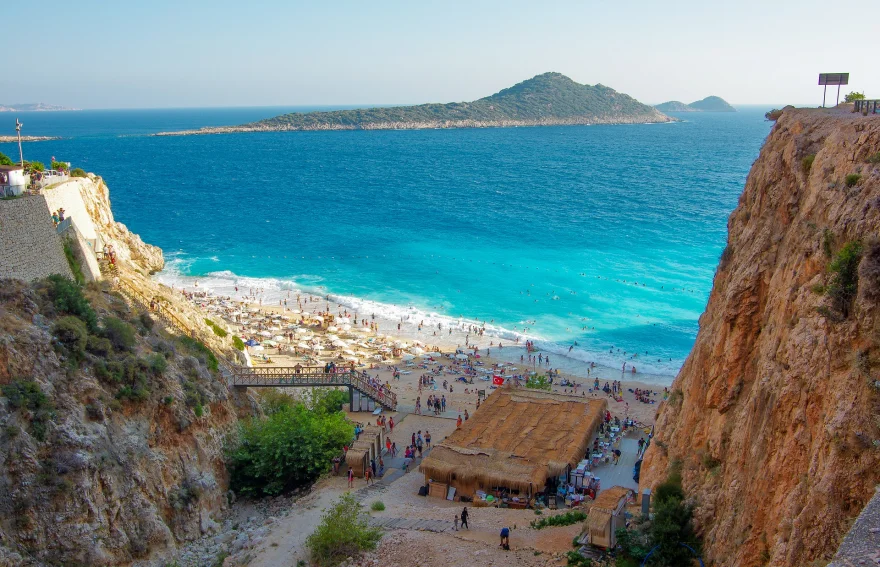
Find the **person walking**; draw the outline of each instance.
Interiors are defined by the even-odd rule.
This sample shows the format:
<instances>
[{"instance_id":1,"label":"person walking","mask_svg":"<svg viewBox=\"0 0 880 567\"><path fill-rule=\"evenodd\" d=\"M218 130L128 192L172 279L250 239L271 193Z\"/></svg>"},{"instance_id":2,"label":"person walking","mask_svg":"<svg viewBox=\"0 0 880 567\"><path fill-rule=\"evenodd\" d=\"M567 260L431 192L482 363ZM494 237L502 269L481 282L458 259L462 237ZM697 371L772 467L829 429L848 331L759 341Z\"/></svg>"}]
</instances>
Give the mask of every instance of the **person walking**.
<instances>
[{"instance_id":1,"label":"person walking","mask_svg":"<svg viewBox=\"0 0 880 567\"><path fill-rule=\"evenodd\" d=\"M468 519L469 515L467 507L464 507L462 512L461 515L461 525L462 529L463 529L467 528L469 531Z\"/></svg>"},{"instance_id":2,"label":"person walking","mask_svg":"<svg viewBox=\"0 0 880 567\"><path fill-rule=\"evenodd\" d=\"M367 468L365 472L365 480L367 485L369 485L373 483L372 473L372 469L371 468Z\"/></svg>"},{"instance_id":3,"label":"person walking","mask_svg":"<svg viewBox=\"0 0 880 567\"><path fill-rule=\"evenodd\" d=\"M454 520L454 531L458 531L459 521L459 516L460 515L456 514Z\"/></svg>"}]
</instances>

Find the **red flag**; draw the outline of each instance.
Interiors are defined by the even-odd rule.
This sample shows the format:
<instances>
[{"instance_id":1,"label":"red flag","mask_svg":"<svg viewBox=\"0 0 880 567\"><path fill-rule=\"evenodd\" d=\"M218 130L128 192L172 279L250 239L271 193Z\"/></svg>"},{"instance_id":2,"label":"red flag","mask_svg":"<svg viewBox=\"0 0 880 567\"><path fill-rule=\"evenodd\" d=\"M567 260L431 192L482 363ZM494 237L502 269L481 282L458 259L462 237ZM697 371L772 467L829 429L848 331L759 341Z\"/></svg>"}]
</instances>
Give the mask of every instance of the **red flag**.
<instances>
[{"instance_id":1,"label":"red flag","mask_svg":"<svg viewBox=\"0 0 880 567\"><path fill-rule=\"evenodd\" d=\"M504 384L504 378L501 376L497 375L493 375L493 384L499 386Z\"/></svg>"}]
</instances>

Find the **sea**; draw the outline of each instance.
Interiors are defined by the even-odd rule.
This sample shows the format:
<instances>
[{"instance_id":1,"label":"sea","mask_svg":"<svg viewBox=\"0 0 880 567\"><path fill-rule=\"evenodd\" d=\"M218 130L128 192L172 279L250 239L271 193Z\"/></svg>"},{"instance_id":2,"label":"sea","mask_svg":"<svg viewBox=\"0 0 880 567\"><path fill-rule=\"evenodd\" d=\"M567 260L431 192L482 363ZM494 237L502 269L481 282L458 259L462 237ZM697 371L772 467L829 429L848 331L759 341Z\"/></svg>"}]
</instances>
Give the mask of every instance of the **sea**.
<instances>
[{"instance_id":1,"label":"sea","mask_svg":"<svg viewBox=\"0 0 880 567\"><path fill-rule=\"evenodd\" d=\"M666 124L537 127L401 131L280 132L158 137L155 132L245 123L287 112L330 107L118 110L0 113L0 133L13 134L15 117L23 123L23 134L61 139L23 144L25 159L49 162L53 157L102 176L108 184L115 218L165 252L167 267L154 277L177 288L198 286L227 296L255 291L268 304L305 292L328 298L379 324L382 331L449 347L475 343L500 357L518 362L529 339L551 360L549 366L585 376L592 362L594 375L619 378L626 362L626 377L668 386L692 349L726 236L726 224L771 125L763 118L768 107L740 107L736 113L691 113L676 115L682 122ZM0 151L18 159L18 145L0 143Z\"/></svg>"}]
</instances>

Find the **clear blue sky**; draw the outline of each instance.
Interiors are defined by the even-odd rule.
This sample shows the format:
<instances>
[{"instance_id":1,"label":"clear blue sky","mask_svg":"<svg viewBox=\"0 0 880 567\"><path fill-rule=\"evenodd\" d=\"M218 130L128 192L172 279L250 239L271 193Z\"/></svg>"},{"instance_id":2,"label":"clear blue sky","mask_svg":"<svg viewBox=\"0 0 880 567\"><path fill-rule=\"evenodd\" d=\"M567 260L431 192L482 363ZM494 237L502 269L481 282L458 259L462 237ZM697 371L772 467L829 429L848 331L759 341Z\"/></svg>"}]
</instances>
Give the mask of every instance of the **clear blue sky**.
<instances>
[{"instance_id":1,"label":"clear blue sky","mask_svg":"<svg viewBox=\"0 0 880 567\"><path fill-rule=\"evenodd\" d=\"M880 97L880 18L860 15L871 2L798 0L571 2L493 2L480 0L433 2L303 2L272 0L243 2L182 0L126 1L9 1L2 7L6 72L0 74L0 103L41 102L86 108L382 104L462 101L482 97L542 72L558 71L584 84L602 83L651 104L673 99L689 102L714 93L735 104L821 104L821 88L816 85L818 72L851 72L850 90L865 90L869 96ZM16 45L11 30L18 26L22 40ZM10 71L12 62L23 71Z\"/></svg>"}]
</instances>

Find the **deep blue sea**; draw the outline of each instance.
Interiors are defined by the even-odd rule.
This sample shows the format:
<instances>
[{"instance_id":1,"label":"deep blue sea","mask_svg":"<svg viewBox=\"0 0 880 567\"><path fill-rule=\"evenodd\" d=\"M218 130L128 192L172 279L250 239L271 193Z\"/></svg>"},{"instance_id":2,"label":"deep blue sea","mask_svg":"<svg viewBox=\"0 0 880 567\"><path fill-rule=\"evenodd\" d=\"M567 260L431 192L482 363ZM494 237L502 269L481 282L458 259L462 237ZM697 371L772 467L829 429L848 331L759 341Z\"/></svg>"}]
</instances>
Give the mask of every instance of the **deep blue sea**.
<instances>
[{"instance_id":1,"label":"deep blue sea","mask_svg":"<svg viewBox=\"0 0 880 567\"><path fill-rule=\"evenodd\" d=\"M180 285L198 280L201 286L229 292L232 285L277 290L302 289L328 293L363 314L376 314L390 332L403 317L403 331L433 344L437 323L446 341L464 342L458 329L485 321L487 332L480 344L502 341L511 348L515 336L532 338L555 359L552 366L575 370L588 360L618 371L625 360L637 367L641 377L669 383L691 349L725 240L727 217L736 204L749 169L769 131L762 107L745 107L735 114L679 114L684 122L659 125L591 126L443 130L258 133L177 137L149 136L159 131L244 123L291 110L274 108L146 110L19 113L26 134L62 136L60 140L24 144L25 158L48 162L52 156L102 176L109 185L115 218L165 251L169 266L159 279ZM15 114L1 114L0 133L13 133ZM0 151L17 158L17 146L0 143ZM518 359L522 350L506 348L507 356Z\"/></svg>"}]
</instances>

